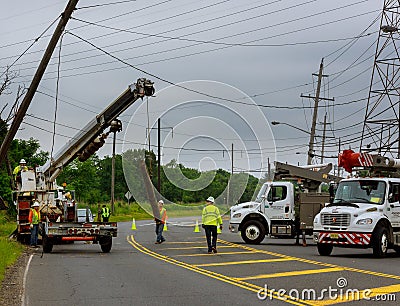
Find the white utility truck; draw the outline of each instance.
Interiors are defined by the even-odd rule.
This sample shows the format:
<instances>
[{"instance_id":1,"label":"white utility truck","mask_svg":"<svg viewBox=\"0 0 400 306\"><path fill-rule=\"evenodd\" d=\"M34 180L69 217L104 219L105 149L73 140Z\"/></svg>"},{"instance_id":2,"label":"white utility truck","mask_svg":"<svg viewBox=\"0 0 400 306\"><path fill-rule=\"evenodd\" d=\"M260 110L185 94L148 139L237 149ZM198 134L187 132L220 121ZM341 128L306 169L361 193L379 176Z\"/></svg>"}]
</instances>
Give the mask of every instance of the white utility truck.
<instances>
[{"instance_id":1,"label":"white utility truck","mask_svg":"<svg viewBox=\"0 0 400 306\"><path fill-rule=\"evenodd\" d=\"M323 208L314 220L314 239L317 243L319 255L329 256L334 247L367 248L372 248L375 257L384 257L390 247L400 253L400 180L398 171L400 167L400 160L384 157L377 154L361 153L355 153L350 150L345 150L339 157L339 165L345 168L350 174L355 166L359 172L355 177L342 180L339 184L333 202Z\"/></svg>"},{"instance_id":2,"label":"white utility truck","mask_svg":"<svg viewBox=\"0 0 400 306\"><path fill-rule=\"evenodd\" d=\"M329 202L330 194L318 192L321 183L337 182L341 179L329 173L332 168L332 164L328 164L317 166L313 169L299 167L278 162L275 162L275 170L274 181L264 183L258 194L257 198L254 201L238 204L231 207L230 223L229 228L231 232L241 232L241 237L246 243L253 244L258 244L262 242L266 235L278 237L298 237L301 231L303 234L303 243L305 243L304 234L312 234L314 216L318 213L325 203Z\"/></svg>"}]
</instances>

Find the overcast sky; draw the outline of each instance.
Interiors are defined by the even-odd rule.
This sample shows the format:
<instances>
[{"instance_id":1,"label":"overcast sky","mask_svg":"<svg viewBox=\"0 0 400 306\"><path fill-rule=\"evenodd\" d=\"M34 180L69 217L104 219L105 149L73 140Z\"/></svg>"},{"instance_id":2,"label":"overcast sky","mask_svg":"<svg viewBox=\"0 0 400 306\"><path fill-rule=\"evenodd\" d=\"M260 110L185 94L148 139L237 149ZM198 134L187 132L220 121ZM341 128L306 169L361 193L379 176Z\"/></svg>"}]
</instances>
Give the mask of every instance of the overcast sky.
<instances>
[{"instance_id":1,"label":"overcast sky","mask_svg":"<svg viewBox=\"0 0 400 306\"><path fill-rule=\"evenodd\" d=\"M148 100L149 117L147 114L147 100L139 101L121 116L125 130L118 135L117 153L130 148L147 147L146 127L157 127L157 118L160 117L162 126L163 164L174 158L191 167L205 169L222 167L231 171L230 149L234 143L234 171L249 170L266 170L267 159L296 164L306 164L309 136L305 132L286 125L269 126L271 121L280 121L310 131L313 101L300 95L315 95L316 78L311 75L318 72L320 61L324 58L324 75L321 95L336 101L321 101L318 116L318 123L323 122L325 113L328 121L325 155L337 156L339 137L343 147L358 149L368 93L383 1L309 0L245 1L225 0L203 1L162 1L80 0L60 45L56 49L18 134L18 138L38 138L44 151L50 151L52 146L53 121L55 117L57 73L59 64L59 81L56 134L54 144L54 152L141 76L150 79L155 83L156 97ZM10 95L0 97L0 105L12 104L18 85L29 85L55 26L50 26L65 8L67 1L25 0L12 0L3 2L0 14L0 69L2 74L12 64L10 70L18 75L10 89ZM209 95L189 97L171 85L184 82L192 85ZM111 138L101 150L100 155L111 155ZM153 128L150 136L152 148L156 151L157 132ZM315 155L321 155L321 137L316 138ZM322 136L323 124L317 124L317 135ZM138 71L134 67L144 70L152 75ZM326 160L336 164L336 158Z\"/></svg>"}]
</instances>

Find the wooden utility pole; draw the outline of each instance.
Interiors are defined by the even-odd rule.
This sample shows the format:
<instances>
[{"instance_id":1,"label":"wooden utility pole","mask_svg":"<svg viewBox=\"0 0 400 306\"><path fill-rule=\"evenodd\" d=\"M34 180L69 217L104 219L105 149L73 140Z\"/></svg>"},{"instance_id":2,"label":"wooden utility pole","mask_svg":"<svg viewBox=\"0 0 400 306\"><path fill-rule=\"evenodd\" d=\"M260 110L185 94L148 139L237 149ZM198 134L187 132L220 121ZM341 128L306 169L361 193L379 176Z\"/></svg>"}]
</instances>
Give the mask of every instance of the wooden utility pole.
<instances>
[{"instance_id":1,"label":"wooden utility pole","mask_svg":"<svg viewBox=\"0 0 400 306\"><path fill-rule=\"evenodd\" d=\"M310 135L308 154L307 160L307 164L310 165L311 164L314 147L314 142L316 125L318 110L318 106L319 100L323 100L334 101L334 99L324 98L320 98L320 93L322 77L327 77L327 75L322 75L323 69L323 60L322 58L320 65L318 76L318 80L315 98L310 95L306 96L302 94L301 93L301 97L310 98L314 99L314 107L312 123Z\"/></svg>"},{"instance_id":2,"label":"wooden utility pole","mask_svg":"<svg viewBox=\"0 0 400 306\"><path fill-rule=\"evenodd\" d=\"M47 48L39 65L29 87L25 96L18 110L7 134L0 148L0 164L2 163L10 146L10 145L16 134L25 115L32 100L48 64L59 39L79 0L69 0L64 12L61 14L61 18L55 30Z\"/></svg>"}]
</instances>

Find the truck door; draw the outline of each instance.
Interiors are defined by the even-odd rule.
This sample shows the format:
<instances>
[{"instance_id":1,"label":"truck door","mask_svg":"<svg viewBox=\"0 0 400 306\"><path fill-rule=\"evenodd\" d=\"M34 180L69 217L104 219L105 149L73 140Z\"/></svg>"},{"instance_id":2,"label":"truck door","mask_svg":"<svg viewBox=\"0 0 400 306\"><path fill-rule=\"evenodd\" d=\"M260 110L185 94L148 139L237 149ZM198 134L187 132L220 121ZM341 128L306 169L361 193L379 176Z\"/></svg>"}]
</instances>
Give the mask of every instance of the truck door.
<instances>
[{"instance_id":1,"label":"truck door","mask_svg":"<svg viewBox=\"0 0 400 306\"><path fill-rule=\"evenodd\" d=\"M390 182L389 188L388 207L388 217L391 221L392 227L400 227L400 183L398 182Z\"/></svg>"},{"instance_id":2,"label":"truck door","mask_svg":"<svg viewBox=\"0 0 400 306\"><path fill-rule=\"evenodd\" d=\"M288 189L286 185L279 185L273 184L270 189L265 199L264 204L265 214L271 219L277 220L281 220L285 218L285 213L287 214L289 211L285 212L285 207L288 207L287 202L288 204Z\"/></svg>"}]
</instances>

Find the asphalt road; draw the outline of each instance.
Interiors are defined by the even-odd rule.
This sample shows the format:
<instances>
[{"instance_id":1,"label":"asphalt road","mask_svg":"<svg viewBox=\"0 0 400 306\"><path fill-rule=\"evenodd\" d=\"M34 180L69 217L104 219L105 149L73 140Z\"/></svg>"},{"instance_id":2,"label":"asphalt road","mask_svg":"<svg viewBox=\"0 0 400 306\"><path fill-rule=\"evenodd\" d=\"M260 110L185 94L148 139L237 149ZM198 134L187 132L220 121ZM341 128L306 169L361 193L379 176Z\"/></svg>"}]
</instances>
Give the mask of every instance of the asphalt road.
<instances>
[{"instance_id":1,"label":"asphalt road","mask_svg":"<svg viewBox=\"0 0 400 306\"><path fill-rule=\"evenodd\" d=\"M238 234L229 233L226 224L218 243L218 254L208 255L203 231L194 233L194 218L171 220L164 235L168 241L160 245L155 244L154 224L150 221L136 222L137 230L131 230L131 223L119 223L118 237L113 239L113 248L109 254L101 253L99 245L82 243L54 246L52 254L42 254L40 250L35 253L27 270L24 303L29 306L44 305L204 305L208 304L223 305L325 305L347 302L353 305L397 305L400 300L400 257L392 250L385 259L373 259L371 250L335 249L330 257L319 256L311 239L307 239L308 247L294 246L294 240L267 238L258 246L244 244Z\"/></svg>"}]
</instances>

